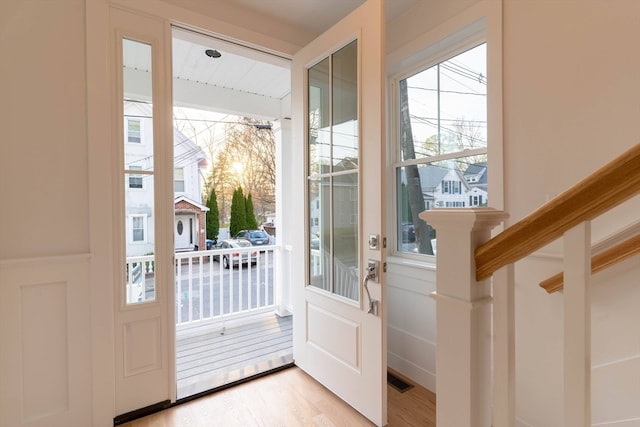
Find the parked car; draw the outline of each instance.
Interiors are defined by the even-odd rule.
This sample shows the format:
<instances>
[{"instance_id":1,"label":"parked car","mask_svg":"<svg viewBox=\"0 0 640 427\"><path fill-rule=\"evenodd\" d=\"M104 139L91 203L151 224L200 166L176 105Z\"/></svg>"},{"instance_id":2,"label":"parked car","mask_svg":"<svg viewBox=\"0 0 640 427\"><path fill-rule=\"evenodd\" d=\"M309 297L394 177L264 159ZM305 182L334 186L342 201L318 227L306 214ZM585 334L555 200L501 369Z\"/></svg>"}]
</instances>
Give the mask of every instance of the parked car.
<instances>
[{"instance_id":1,"label":"parked car","mask_svg":"<svg viewBox=\"0 0 640 427\"><path fill-rule=\"evenodd\" d=\"M220 261L220 257L222 257L222 263L224 268L228 269L231 265L236 266L243 264L251 264L253 265L257 263L257 252L255 251L248 252L249 251L237 252L219 254L213 254L213 261ZM216 246L215 249L247 248L252 246L250 242L246 240L228 239L220 241Z\"/></svg>"},{"instance_id":2,"label":"parked car","mask_svg":"<svg viewBox=\"0 0 640 427\"><path fill-rule=\"evenodd\" d=\"M415 242L415 228L412 222L403 222L402 225L402 241L405 242Z\"/></svg>"},{"instance_id":3,"label":"parked car","mask_svg":"<svg viewBox=\"0 0 640 427\"><path fill-rule=\"evenodd\" d=\"M215 241L211 239L206 239L206 250L209 250L214 249Z\"/></svg>"},{"instance_id":4,"label":"parked car","mask_svg":"<svg viewBox=\"0 0 640 427\"><path fill-rule=\"evenodd\" d=\"M254 246L258 246L269 245L270 241L269 235L265 231L259 230L242 230L237 233L234 239L238 240L243 239L248 241Z\"/></svg>"}]
</instances>

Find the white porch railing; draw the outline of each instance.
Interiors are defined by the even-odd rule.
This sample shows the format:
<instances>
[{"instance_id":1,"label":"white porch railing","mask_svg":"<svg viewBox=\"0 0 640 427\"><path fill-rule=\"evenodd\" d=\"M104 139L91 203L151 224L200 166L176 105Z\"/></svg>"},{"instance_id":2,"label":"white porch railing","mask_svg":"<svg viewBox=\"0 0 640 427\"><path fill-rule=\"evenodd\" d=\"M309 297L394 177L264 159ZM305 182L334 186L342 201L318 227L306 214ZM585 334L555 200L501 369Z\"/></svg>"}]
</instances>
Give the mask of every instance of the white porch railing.
<instances>
[{"instance_id":1,"label":"white porch railing","mask_svg":"<svg viewBox=\"0 0 640 427\"><path fill-rule=\"evenodd\" d=\"M357 266L349 266L337 259L333 259L334 283L334 288L333 292L337 294L353 300L358 300L359 287L358 272ZM317 276L329 277L331 270L331 256L327 251L323 251L319 249L311 249L310 254L310 273L312 277Z\"/></svg>"},{"instance_id":2,"label":"white porch railing","mask_svg":"<svg viewBox=\"0 0 640 427\"><path fill-rule=\"evenodd\" d=\"M147 288L152 289L155 295L155 262L153 254L144 256L132 257L127 258L125 269L126 279L126 299L127 303L131 303L142 302L148 299Z\"/></svg>"},{"instance_id":3,"label":"white porch railing","mask_svg":"<svg viewBox=\"0 0 640 427\"><path fill-rule=\"evenodd\" d=\"M249 315L275 309L275 289L274 270L276 245L256 247L238 248L175 253L175 279L176 327L211 320ZM142 302L155 296L154 269L154 256L148 256L127 258L126 268L127 276L127 302ZM229 268L225 268L224 261L225 257L229 262Z\"/></svg>"}]
</instances>

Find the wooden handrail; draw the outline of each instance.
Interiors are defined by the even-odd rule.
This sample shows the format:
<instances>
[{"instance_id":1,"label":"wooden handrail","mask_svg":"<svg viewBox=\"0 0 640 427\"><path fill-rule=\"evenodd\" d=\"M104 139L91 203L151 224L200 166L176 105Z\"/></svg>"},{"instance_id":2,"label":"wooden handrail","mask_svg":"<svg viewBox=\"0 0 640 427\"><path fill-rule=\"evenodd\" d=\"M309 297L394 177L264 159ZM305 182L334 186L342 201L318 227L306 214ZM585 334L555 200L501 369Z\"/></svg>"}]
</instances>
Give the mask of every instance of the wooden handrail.
<instances>
[{"instance_id":1,"label":"wooden handrail","mask_svg":"<svg viewBox=\"0 0 640 427\"><path fill-rule=\"evenodd\" d=\"M640 234L599 253L595 255L591 258L591 274L594 274L620 262L633 256L640 253ZM550 294L563 289L563 273L561 272L541 282L539 286L543 288Z\"/></svg>"},{"instance_id":2,"label":"wooden handrail","mask_svg":"<svg viewBox=\"0 0 640 427\"><path fill-rule=\"evenodd\" d=\"M476 278L479 282L489 277L498 269L521 259L560 237L567 231L584 221L591 220L625 201L640 192L640 143L610 162L501 233L477 248L475 252Z\"/></svg>"}]
</instances>

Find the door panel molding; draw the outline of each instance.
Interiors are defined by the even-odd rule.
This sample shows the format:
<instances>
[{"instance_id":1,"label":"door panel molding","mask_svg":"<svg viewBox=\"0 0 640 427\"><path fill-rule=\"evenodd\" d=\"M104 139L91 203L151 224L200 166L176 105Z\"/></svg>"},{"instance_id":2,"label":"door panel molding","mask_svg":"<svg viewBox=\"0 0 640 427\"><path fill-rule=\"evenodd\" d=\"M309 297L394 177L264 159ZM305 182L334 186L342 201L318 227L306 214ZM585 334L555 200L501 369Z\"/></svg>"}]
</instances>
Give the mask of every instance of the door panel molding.
<instances>
[{"instance_id":1,"label":"door panel molding","mask_svg":"<svg viewBox=\"0 0 640 427\"><path fill-rule=\"evenodd\" d=\"M309 303L307 311L308 342L323 350L326 354L342 362L347 366L359 372L361 367L359 355L360 341L360 332L361 328L359 324L352 321L349 318L343 317L314 305Z\"/></svg>"}]
</instances>

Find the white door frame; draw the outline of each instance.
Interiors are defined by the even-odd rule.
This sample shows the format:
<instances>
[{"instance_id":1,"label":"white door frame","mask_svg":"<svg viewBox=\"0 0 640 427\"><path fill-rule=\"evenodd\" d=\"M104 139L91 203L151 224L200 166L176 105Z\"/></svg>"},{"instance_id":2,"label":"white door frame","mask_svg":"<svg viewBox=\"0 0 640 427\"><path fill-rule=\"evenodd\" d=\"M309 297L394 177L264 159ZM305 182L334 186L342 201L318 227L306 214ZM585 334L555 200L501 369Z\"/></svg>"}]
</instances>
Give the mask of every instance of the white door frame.
<instances>
[{"instance_id":1,"label":"white door frame","mask_svg":"<svg viewBox=\"0 0 640 427\"><path fill-rule=\"evenodd\" d=\"M112 88L110 96L114 112L113 125L116 130L112 135L113 156L112 161L114 172L112 177L114 232L114 304L115 414L119 416L153 405L166 406L175 399L175 369L175 357L171 356L175 338L173 303L174 299L173 236L174 223L173 176L173 134L171 118L171 59L169 55L170 27L166 20L152 18L136 12L110 7L110 65L113 71ZM124 279L125 243L124 198L124 178L123 125L124 121L123 94L134 89L125 85L123 75L122 42L125 38L151 46L151 88L146 87L138 93L150 96L153 108L153 153L154 221L155 299L135 304L127 304Z\"/></svg>"}]
</instances>

